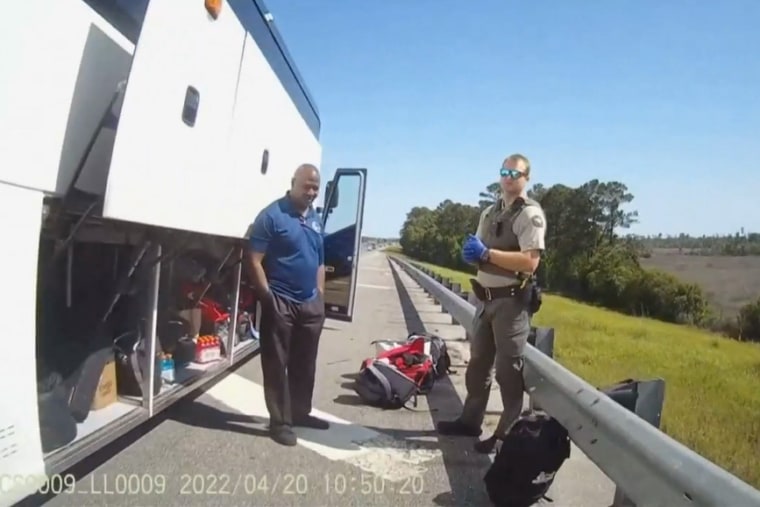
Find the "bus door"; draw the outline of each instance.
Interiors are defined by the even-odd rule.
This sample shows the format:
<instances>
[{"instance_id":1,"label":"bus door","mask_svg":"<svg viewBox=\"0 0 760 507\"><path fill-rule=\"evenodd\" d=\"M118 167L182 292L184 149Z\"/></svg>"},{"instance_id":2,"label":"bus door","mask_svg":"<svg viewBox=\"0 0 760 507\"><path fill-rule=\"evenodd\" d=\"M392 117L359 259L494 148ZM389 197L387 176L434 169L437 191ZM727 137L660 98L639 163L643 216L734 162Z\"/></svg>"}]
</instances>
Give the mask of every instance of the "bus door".
<instances>
[{"instance_id":1,"label":"bus door","mask_svg":"<svg viewBox=\"0 0 760 507\"><path fill-rule=\"evenodd\" d=\"M325 311L328 318L352 322L353 316L364 209L366 182L366 169L338 169L333 179L327 183L322 211L322 229L324 240L325 264Z\"/></svg>"}]
</instances>

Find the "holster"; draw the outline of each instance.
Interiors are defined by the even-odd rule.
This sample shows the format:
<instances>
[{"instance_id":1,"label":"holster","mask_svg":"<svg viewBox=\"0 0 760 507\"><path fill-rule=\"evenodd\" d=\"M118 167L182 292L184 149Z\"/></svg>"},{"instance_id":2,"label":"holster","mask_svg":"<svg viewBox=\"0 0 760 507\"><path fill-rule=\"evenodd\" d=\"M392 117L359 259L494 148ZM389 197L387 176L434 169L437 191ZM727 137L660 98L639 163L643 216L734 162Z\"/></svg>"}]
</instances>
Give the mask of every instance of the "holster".
<instances>
[{"instance_id":1,"label":"holster","mask_svg":"<svg viewBox=\"0 0 760 507\"><path fill-rule=\"evenodd\" d=\"M542 305L542 293L540 287L535 283L529 283L528 288L529 290L527 291L529 295L528 302L528 311L531 315L538 312Z\"/></svg>"}]
</instances>

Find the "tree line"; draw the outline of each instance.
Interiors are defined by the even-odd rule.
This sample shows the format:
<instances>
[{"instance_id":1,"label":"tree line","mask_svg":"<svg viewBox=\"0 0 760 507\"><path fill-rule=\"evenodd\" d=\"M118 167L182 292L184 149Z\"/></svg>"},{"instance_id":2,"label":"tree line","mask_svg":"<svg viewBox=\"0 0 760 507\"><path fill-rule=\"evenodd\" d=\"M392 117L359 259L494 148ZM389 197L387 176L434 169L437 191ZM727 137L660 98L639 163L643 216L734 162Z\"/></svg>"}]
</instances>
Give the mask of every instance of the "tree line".
<instances>
[{"instance_id":1,"label":"tree line","mask_svg":"<svg viewBox=\"0 0 760 507\"><path fill-rule=\"evenodd\" d=\"M742 230L730 235L717 235L696 237L684 234L676 236L664 236L660 234L653 236L639 236L635 237L644 247L646 256L651 255L652 251L658 249L676 249L681 253L687 255L714 256L718 255L735 256L760 256L760 233L746 233Z\"/></svg>"},{"instance_id":2,"label":"tree line","mask_svg":"<svg viewBox=\"0 0 760 507\"><path fill-rule=\"evenodd\" d=\"M638 260L647 254L648 246L637 237L619 235L618 231L627 229L638 220L638 213L628 208L634 198L624 183L616 181L604 182L595 179L576 187L559 184L548 187L537 183L527 194L542 204L547 219L546 248L537 275L539 283L544 290L633 315L644 316L664 321L710 328L736 338L760 341L760 300L744 306L735 318L721 321L711 309L706 296L700 286L682 281L670 274L660 270L643 268ZM475 232L482 209L499 199L499 183L493 183L480 193L478 206L445 200L433 209L417 206L409 211L400 232L400 244L405 254L422 261L474 274L475 268L461 259L461 248L466 235Z\"/></svg>"}]
</instances>

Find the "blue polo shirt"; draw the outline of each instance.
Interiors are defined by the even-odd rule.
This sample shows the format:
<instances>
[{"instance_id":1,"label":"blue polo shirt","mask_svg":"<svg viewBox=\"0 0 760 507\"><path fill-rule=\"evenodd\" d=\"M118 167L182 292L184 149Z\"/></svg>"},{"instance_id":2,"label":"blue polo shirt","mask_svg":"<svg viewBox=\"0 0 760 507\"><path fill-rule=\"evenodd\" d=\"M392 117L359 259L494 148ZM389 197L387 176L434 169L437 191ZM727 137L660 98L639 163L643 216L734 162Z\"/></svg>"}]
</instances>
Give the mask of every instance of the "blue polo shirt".
<instances>
[{"instance_id":1,"label":"blue polo shirt","mask_svg":"<svg viewBox=\"0 0 760 507\"><path fill-rule=\"evenodd\" d=\"M313 208L309 209L305 216L298 212L287 195L272 203L261 211L254 222L249 240L252 250L265 254L263 265L270 289L276 294L298 302L310 301L317 296L317 270L324 262L324 249L320 218Z\"/></svg>"}]
</instances>

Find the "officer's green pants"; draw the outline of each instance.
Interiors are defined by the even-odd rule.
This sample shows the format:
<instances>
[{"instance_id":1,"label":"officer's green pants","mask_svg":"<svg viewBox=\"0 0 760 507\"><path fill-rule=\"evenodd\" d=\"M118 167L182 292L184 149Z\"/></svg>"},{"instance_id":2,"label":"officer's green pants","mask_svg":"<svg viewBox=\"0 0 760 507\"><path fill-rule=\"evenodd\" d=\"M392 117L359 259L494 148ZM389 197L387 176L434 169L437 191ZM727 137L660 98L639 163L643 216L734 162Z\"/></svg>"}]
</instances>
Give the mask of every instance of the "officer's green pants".
<instances>
[{"instance_id":1,"label":"officer's green pants","mask_svg":"<svg viewBox=\"0 0 760 507\"><path fill-rule=\"evenodd\" d=\"M494 434L501 436L505 434L518 418L523 408L523 353L530 331L530 318L524 304L518 298L508 297L477 303L470 346L471 353L466 372L466 384L467 394L461 419L463 423L479 428L483 422L490 394L492 381L492 370L495 366L495 377L500 389L504 409Z\"/></svg>"}]
</instances>

